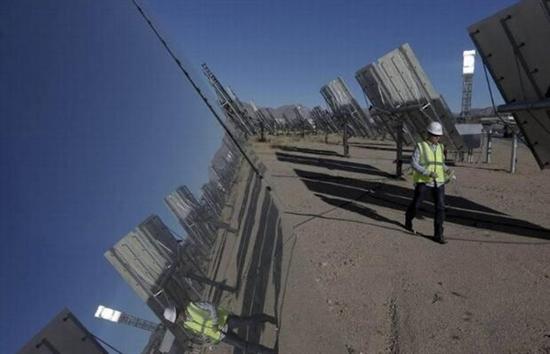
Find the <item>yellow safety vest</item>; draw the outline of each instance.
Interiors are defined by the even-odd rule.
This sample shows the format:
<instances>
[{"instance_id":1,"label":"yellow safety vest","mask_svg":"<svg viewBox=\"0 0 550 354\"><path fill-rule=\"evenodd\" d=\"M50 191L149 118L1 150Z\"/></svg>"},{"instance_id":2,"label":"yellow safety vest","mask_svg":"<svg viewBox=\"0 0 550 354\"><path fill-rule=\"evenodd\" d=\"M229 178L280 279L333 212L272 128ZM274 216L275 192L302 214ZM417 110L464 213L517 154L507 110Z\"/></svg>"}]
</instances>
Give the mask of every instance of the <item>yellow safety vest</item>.
<instances>
[{"instance_id":1,"label":"yellow safety vest","mask_svg":"<svg viewBox=\"0 0 550 354\"><path fill-rule=\"evenodd\" d=\"M191 302L186 309L186 317L183 323L183 327L194 334L205 337L214 343L219 343L222 338L222 329L226 324L229 313L228 311L221 309L217 309L218 317L218 323L215 327L208 311L204 310Z\"/></svg>"},{"instance_id":2,"label":"yellow safety vest","mask_svg":"<svg viewBox=\"0 0 550 354\"><path fill-rule=\"evenodd\" d=\"M442 144L437 144L435 151L432 148L428 142L424 141L417 144L420 154L420 158L419 163L429 172L435 172L437 176L435 181L439 184L445 183L445 172L443 167L445 158L444 153L444 149ZM413 173L413 179L415 183L428 183L434 181L431 177L423 175L415 170Z\"/></svg>"}]
</instances>

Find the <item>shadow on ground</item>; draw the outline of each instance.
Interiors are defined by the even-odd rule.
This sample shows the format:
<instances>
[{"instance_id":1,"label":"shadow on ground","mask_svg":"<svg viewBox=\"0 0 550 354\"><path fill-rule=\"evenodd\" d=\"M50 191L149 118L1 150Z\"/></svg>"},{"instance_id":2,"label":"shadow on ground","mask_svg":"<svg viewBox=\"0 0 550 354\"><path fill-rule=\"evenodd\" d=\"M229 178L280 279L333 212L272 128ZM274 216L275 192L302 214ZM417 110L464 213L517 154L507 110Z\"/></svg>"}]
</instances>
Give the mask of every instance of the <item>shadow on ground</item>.
<instances>
[{"instance_id":1,"label":"shadow on ground","mask_svg":"<svg viewBox=\"0 0 550 354\"><path fill-rule=\"evenodd\" d=\"M298 147L294 146L278 145L272 145L271 147L275 149L279 149L279 150L295 152L302 153L319 155L343 157L343 155L342 155L337 152L331 150L315 149Z\"/></svg>"},{"instance_id":2,"label":"shadow on ground","mask_svg":"<svg viewBox=\"0 0 550 354\"><path fill-rule=\"evenodd\" d=\"M367 205L381 206L405 212L412 198L413 193L412 189L380 182L371 182L345 177L338 178L322 173L300 170L295 170L296 174L301 178L307 188L329 204L355 212L375 220L384 222L393 225L402 225L398 220L390 220L378 214ZM447 196L446 221L452 223L484 229L493 230L521 236L549 240L550 236L550 230L529 222L511 217L496 210L461 197L453 196ZM433 215L433 201L427 199L423 204L419 214L425 217ZM352 201L355 203L343 203L343 201Z\"/></svg>"},{"instance_id":3,"label":"shadow on ground","mask_svg":"<svg viewBox=\"0 0 550 354\"><path fill-rule=\"evenodd\" d=\"M389 151L397 151L397 148L393 145L386 145L370 143L356 143L352 142L351 141L350 146L358 148L368 149L372 150ZM412 153L414 149L410 148L406 148L404 147L402 151L405 153Z\"/></svg>"},{"instance_id":4,"label":"shadow on ground","mask_svg":"<svg viewBox=\"0 0 550 354\"><path fill-rule=\"evenodd\" d=\"M280 209L270 192L260 178L250 170L246 179L246 184L237 218L238 232L238 245L236 257L236 282L233 288L235 292L229 295L235 296L242 301L241 311L236 315L247 316L264 313L273 316L279 321L279 315L281 296L281 289L283 284L282 273L283 240L285 236L283 230ZM237 332L240 337L254 343L260 343L264 325L239 328ZM219 304L228 287L213 286L210 290L212 302ZM240 349L234 347L233 353L243 353ZM266 304L272 304L273 308L266 308ZM216 274L219 267L219 258L216 267Z\"/></svg>"},{"instance_id":5,"label":"shadow on ground","mask_svg":"<svg viewBox=\"0 0 550 354\"><path fill-rule=\"evenodd\" d=\"M347 161L336 160L324 158L289 154L276 152L276 156L279 161L326 168L330 170L338 170L350 172L361 173L389 178L394 178L395 175L381 170L371 165Z\"/></svg>"}]
</instances>

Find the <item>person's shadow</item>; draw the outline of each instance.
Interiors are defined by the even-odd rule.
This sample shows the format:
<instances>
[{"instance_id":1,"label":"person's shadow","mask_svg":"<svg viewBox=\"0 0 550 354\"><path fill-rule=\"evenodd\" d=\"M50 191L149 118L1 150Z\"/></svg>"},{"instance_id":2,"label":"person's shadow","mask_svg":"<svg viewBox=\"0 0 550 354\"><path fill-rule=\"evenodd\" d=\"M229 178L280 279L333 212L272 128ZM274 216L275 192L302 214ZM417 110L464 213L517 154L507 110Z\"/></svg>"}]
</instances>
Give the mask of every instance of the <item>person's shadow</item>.
<instances>
[{"instance_id":1,"label":"person's shadow","mask_svg":"<svg viewBox=\"0 0 550 354\"><path fill-rule=\"evenodd\" d=\"M406 229L404 224L394 220L390 219L379 214L374 210L365 206L356 203L352 201L328 197L320 194L314 194L328 204L356 213L374 220L397 226L403 229L402 232L415 236L427 239L431 241L436 242L432 236L421 233L417 231L412 232Z\"/></svg>"},{"instance_id":2,"label":"person's shadow","mask_svg":"<svg viewBox=\"0 0 550 354\"><path fill-rule=\"evenodd\" d=\"M413 193L411 189L401 186L387 183L366 181L354 178L346 177L335 179L329 174L300 170L295 170L296 174L300 177L308 189L329 204L359 212L366 216L395 225L401 225L398 221L390 220L363 206L370 204L405 212L411 201ZM526 237L550 240L550 230L527 221L514 218L499 211L459 196L447 196L446 222L482 229L486 229ZM419 211L419 216L428 216L433 215L433 204L429 196ZM354 203L341 205L340 199L354 202ZM334 201L334 197L341 198Z\"/></svg>"}]
</instances>

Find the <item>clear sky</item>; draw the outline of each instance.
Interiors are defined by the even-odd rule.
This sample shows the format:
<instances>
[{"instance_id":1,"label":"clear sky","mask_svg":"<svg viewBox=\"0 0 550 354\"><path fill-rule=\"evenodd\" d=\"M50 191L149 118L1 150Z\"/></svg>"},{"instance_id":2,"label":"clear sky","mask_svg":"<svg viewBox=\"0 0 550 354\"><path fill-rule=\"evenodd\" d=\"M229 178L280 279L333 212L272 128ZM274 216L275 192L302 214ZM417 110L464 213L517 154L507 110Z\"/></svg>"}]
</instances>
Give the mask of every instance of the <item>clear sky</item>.
<instances>
[{"instance_id":1,"label":"clear sky","mask_svg":"<svg viewBox=\"0 0 550 354\"><path fill-rule=\"evenodd\" d=\"M301 103L311 107L324 102L319 92L321 86L338 76L343 78L361 104L365 104L363 94L354 77L356 71L407 41L410 44L435 87L445 98L453 111L459 111L462 86L462 50L475 49L465 29L470 25L516 2L511 0L407 0L385 1L359 0L319 0L265 1L243 0L196 1L160 0L150 2L157 19L167 33L173 33L185 48L185 52L190 60L197 63L204 61L245 100L254 100L261 105L276 106L289 103ZM478 57L474 82L473 107L485 107L491 105L482 71L481 61Z\"/></svg>"},{"instance_id":2,"label":"clear sky","mask_svg":"<svg viewBox=\"0 0 550 354\"><path fill-rule=\"evenodd\" d=\"M103 253L149 214L157 213L171 225L175 225L161 199L180 184L188 184L195 190L206 178L209 158L218 145L222 133L128 0L3 0L0 9L0 201L0 278L4 287L0 295L0 353L14 352L64 306L68 306L91 330L127 353L138 353L147 339L137 329L124 329L92 318L96 305L103 303L153 320L153 316L104 259ZM214 1L148 0L144 4L174 47L196 67L206 61L224 84L228 84L245 100L255 100L258 104L276 106L295 102L311 106L322 103L319 87L337 76L342 76L362 104L363 96L354 78L355 71L403 43L409 42L436 88L443 94L454 111L459 111L462 51L473 48L465 27L514 2L506 0L462 1ZM490 105L480 65L474 82L473 107L484 107Z\"/></svg>"}]
</instances>

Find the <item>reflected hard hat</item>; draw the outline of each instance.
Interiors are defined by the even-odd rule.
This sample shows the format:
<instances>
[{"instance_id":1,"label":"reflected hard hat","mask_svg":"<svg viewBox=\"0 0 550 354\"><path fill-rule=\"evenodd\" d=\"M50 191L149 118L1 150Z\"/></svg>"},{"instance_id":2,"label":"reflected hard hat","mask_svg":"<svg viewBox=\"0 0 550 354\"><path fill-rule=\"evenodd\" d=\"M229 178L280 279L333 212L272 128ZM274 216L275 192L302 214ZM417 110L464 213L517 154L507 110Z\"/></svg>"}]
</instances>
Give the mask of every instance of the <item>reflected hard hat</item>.
<instances>
[{"instance_id":1,"label":"reflected hard hat","mask_svg":"<svg viewBox=\"0 0 550 354\"><path fill-rule=\"evenodd\" d=\"M427 130L428 132L433 135L438 136L442 136L443 134L443 130L442 125L438 122L432 122L428 125Z\"/></svg>"},{"instance_id":2,"label":"reflected hard hat","mask_svg":"<svg viewBox=\"0 0 550 354\"><path fill-rule=\"evenodd\" d=\"M176 310L174 306L167 308L165 308L164 313L163 315L166 320L172 323L175 323L177 315Z\"/></svg>"}]
</instances>

